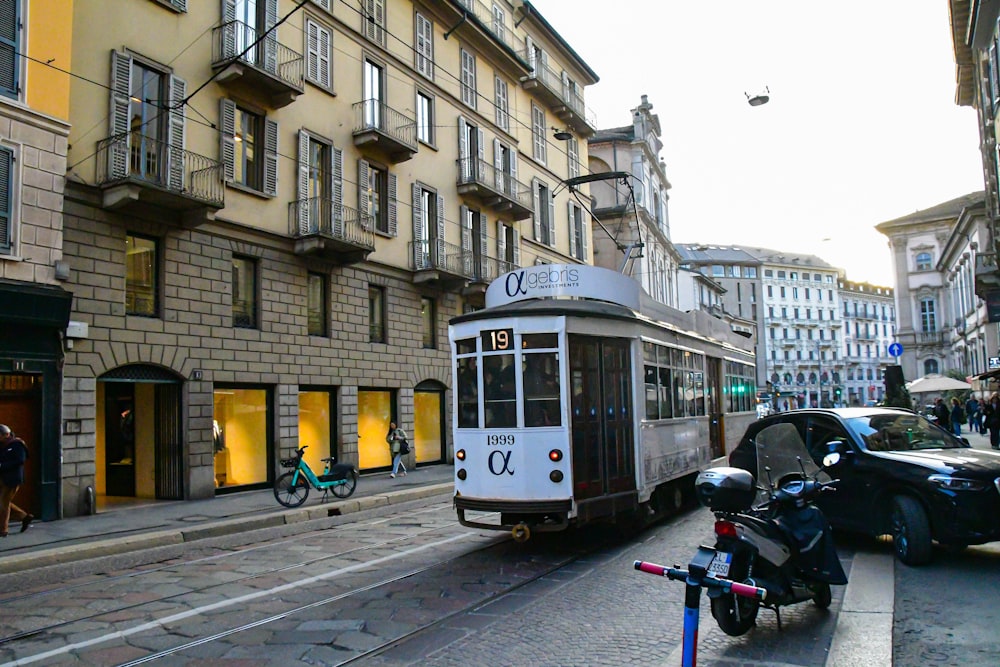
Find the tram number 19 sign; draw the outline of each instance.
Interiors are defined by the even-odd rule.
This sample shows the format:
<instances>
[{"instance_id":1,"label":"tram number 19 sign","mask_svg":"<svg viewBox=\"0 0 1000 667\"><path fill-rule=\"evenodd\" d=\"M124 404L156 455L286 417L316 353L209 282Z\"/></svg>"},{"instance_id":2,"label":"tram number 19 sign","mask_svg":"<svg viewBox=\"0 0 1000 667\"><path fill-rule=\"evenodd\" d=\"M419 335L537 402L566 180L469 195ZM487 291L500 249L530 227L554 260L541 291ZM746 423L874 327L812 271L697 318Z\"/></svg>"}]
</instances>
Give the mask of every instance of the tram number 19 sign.
<instances>
[{"instance_id":1,"label":"tram number 19 sign","mask_svg":"<svg viewBox=\"0 0 1000 667\"><path fill-rule=\"evenodd\" d=\"M497 329L495 330L486 330L481 332L482 340L482 348L483 352L507 351L514 349L513 329Z\"/></svg>"}]
</instances>

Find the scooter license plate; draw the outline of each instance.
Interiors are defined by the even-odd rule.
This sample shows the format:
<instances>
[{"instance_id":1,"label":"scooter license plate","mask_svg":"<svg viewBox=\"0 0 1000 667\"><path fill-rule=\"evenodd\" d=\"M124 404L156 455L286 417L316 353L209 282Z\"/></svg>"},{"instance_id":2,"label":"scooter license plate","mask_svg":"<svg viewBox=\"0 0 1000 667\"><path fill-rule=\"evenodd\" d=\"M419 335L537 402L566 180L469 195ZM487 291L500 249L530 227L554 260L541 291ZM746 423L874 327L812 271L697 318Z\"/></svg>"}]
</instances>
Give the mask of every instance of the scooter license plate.
<instances>
[{"instance_id":1,"label":"scooter license plate","mask_svg":"<svg viewBox=\"0 0 1000 667\"><path fill-rule=\"evenodd\" d=\"M732 560L732 554L725 552L717 551L712 561L707 568L709 573L719 577L727 577L729 573Z\"/></svg>"}]
</instances>

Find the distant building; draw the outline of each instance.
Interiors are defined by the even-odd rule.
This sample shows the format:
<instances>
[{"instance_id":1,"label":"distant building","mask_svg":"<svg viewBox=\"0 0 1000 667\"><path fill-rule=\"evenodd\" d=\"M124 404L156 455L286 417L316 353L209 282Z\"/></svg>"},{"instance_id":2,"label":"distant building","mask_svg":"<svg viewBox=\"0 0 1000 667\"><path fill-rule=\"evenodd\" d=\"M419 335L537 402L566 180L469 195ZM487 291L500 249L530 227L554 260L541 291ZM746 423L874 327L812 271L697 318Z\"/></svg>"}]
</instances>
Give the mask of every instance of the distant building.
<instances>
[{"instance_id":1,"label":"distant building","mask_svg":"<svg viewBox=\"0 0 1000 667\"><path fill-rule=\"evenodd\" d=\"M840 280L839 287L843 328L843 370L834 391L836 401L850 405L864 405L872 401L880 401L885 398L884 374L887 366L895 363L895 359L888 354L888 348L895 340L895 309L894 292L892 288L873 285L869 283Z\"/></svg>"}]
</instances>

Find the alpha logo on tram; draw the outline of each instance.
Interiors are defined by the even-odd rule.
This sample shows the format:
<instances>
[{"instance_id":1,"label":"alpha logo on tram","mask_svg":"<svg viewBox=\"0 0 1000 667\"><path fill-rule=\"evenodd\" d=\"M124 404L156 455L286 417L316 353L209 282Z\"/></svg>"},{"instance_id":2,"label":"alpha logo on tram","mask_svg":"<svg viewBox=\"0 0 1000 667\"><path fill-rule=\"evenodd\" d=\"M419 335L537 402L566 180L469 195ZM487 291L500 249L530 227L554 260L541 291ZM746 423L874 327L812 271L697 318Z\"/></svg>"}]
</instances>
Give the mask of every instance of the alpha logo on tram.
<instances>
[{"instance_id":1,"label":"alpha logo on tram","mask_svg":"<svg viewBox=\"0 0 1000 667\"><path fill-rule=\"evenodd\" d=\"M497 477L505 473L512 476L514 475L514 470L510 465L510 459L512 454L511 450L502 451L500 450L493 450L488 457L488 466L491 473Z\"/></svg>"},{"instance_id":2,"label":"alpha logo on tram","mask_svg":"<svg viewBox=\"0 0 1000 667\"><path fill-rule=\"evenodd\" d=\"M555 289L575 285L580 279L578 270L569 266L556 269L538 267L538 269L516 271L508 274L505 283L506 292L508 297L513 297L519 295L527 295L529 289Z\"/></svg>"}]
</instances>

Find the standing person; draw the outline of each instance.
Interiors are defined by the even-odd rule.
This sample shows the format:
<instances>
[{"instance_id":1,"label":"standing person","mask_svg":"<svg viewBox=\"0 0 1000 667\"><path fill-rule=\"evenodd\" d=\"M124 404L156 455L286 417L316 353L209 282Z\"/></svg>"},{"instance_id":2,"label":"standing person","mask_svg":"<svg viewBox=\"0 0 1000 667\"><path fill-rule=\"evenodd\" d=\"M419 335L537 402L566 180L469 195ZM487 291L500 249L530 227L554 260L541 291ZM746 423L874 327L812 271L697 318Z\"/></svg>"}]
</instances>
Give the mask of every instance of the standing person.
<instances>
[{"instance_id":1,"label":"standing person","mask_svg":"<svg viewBox=\"0 0 1000 667\"><path fill-rule=\"evenodd\" d=\"M1000 449L1000 395L993 394L984 411L984 423L989 432L991 447L994 449Z\"/></svg>"},{"instance_id":2,"label":"standing person","mask_svg":"<svg viewBox=\"0 0 1000 667\"><path fill-rule=\"evenodd\" d=\"M978 429L978 418L980 407L979 402L973 394L966 402L965 407L966 415L970 432L976 432Z\"/></svg>"},{"instance_id":3,"label":"standing person","mask_svg":"<svg viewBox=\"0 0 1000 667\"><path fill-rule=\"evenodd\" d=\"M965 422L965 413L958 399L952 397L951 402L950 418L951 420L952 431L956 436L960 436L962 424Z\"/></svg>"},{"instance_id":4,"label":"standing person","mask_svg":"<svg viewBox=\"0 0 1000 667\"><path fill-rule=\"evenodd\" d=\"M947 431L951 432L950 415L947 407L944 403L942 398L938 397L935 401L933 413L937 421L937 425Z\"/></svg>"},{"instance_id":5,"label":"standing person","mask_svg":"<svg viewBox=\"0 0 1000 667\"><path fill-rule=\"evenodd\" d=\"M28 451L23 441L15 436L8 426L0 424L0 537L7 537L10 517L21 521L20 533L26 531L30 523L34 520L34 516L24 511L12 502L14 496L23 482L23 476L24 464L28 457Z\"/></svg>"},{"instance_id":6,"label":"standing person","mask_svg":"<svg viewBox=\"0 0 1000 667\"><path fill-rule=\"evenodd\" d=\"M394 479L401 468L403 477L407 474L405 466L402 462L404 444L408 445L405 431L397 426L396 422L390 422L389 429L387 433L386 440L389 445L392 456L393 465L390 477Z\"/></svg>"}]
</instances>

